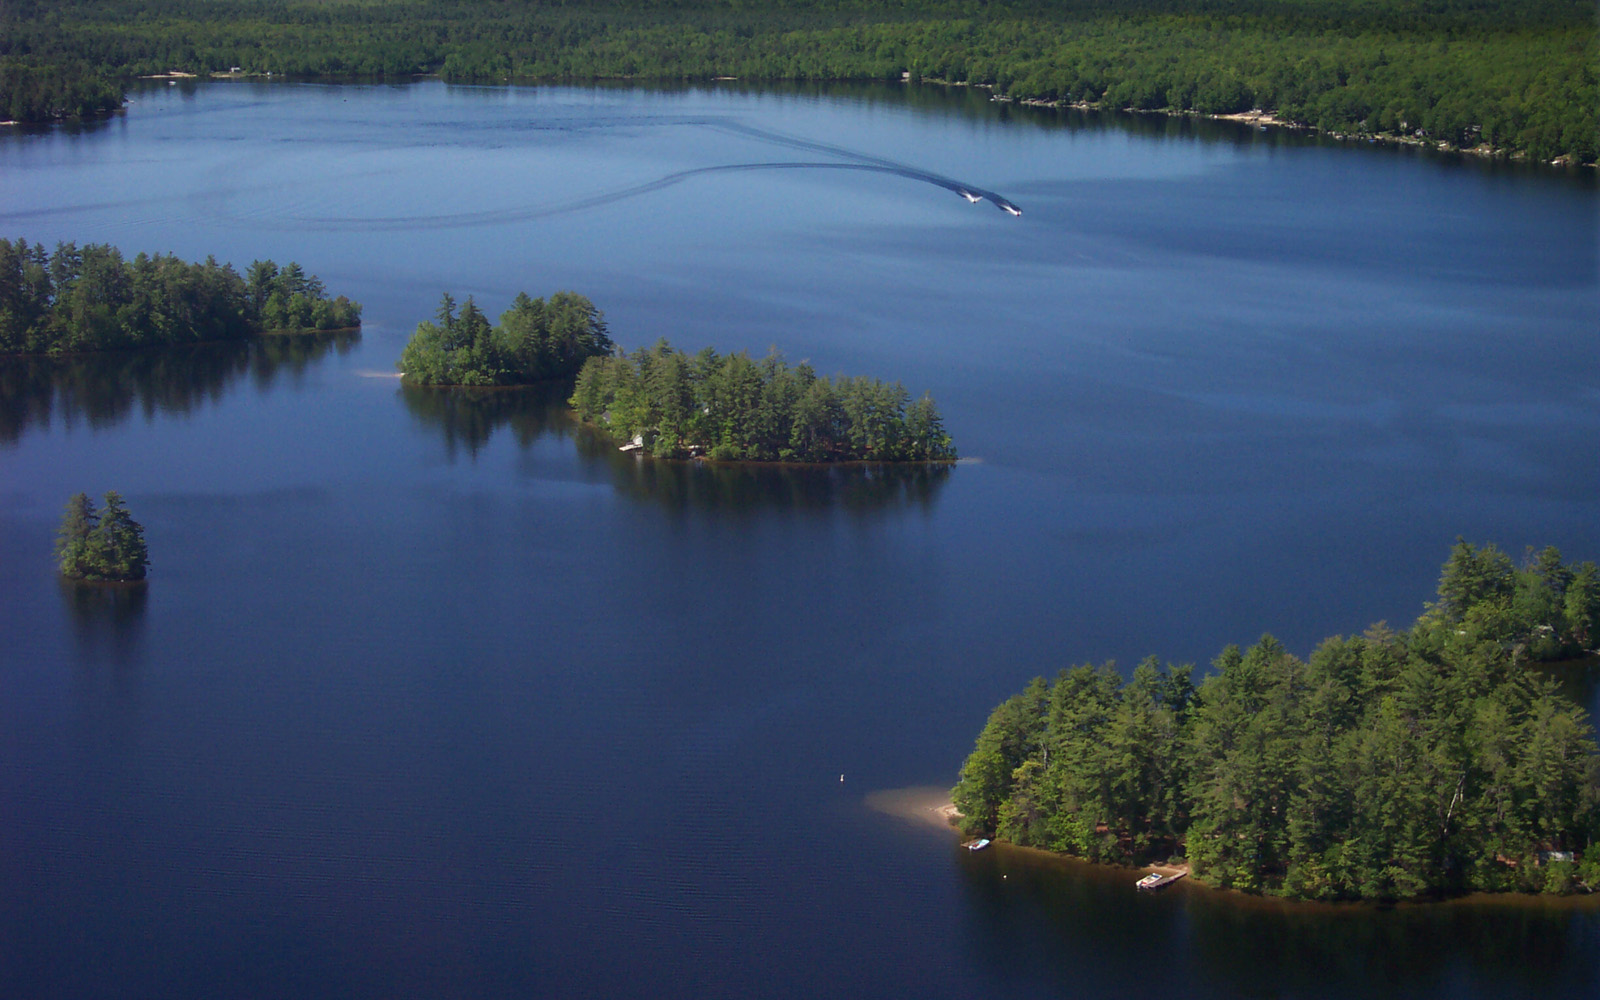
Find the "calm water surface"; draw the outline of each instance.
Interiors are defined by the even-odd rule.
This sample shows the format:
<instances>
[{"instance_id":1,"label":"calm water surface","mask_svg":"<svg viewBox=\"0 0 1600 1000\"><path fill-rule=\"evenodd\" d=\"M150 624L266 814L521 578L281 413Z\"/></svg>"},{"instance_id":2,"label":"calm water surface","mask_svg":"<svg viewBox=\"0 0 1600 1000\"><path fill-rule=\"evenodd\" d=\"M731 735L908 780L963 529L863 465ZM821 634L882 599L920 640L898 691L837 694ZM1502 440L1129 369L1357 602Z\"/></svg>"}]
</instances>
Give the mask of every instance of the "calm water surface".
<instances>
[{"instance_id":1,"label":"calm water surface","mask_svg":"<svg viewBox=\"0 0 1600 1000\"><path fill-rule=\"evenodd\" d=\"M1287 906L1180 887L1146 900L1125 876L1003 849L969 857L945 832L867 807L869 791L950 783L990 707L1034 675L1082 661L1196 661L1270 630L1303 655L1323 636L1416 616L1455 536L1600 558L1599 192L1590 179L1189 123L1115 122L1000 109L971 94L860 89L821 93L239 85L150 88L110 124L0 136L0 222L6 234L229 260L294 259L367 307L364 333L0 369L0 988L14 997L541 996L1556 996L1600 991L1600 917L1593 906L1525 901L1389 909ZM620 343L783 351L824 371L874 374L933 391L968 463L943 471L716 469L636 462L569 424L547 393L452 394L401 389L390 373L406 336L448 290L498 315L516 291L583 290L603 308ZM115 488L147 528L154 564L148 591L84 595L57 584L48 555L66 496ZM956 196L961 187L1015 201L1021 219Z\"/></svg>"}]
</instances>

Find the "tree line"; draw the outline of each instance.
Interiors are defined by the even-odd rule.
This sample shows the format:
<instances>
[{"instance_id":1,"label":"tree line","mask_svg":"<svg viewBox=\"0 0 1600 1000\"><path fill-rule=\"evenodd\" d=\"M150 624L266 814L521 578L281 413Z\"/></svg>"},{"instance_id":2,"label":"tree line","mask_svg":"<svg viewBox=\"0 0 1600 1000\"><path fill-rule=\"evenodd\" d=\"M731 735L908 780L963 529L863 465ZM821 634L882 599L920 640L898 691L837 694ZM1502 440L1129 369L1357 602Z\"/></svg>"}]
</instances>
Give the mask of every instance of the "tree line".
<instances>
[{"instance_id":1,"label":"tree line","mask_svg":"<svg viewBox=\"0 0 1600 1000\"><path fill-rule=\"evenodd\" d=\"M1533 555L1518 569L1497 549L1458 542L1441 576L1438 598L1407 633L1376 625L1362 635L1329 638L1303 661L1268 634L1248 650L1227 647L1197 686L1191 668L1143 661L1125 683L1113 665L1065 669L1051 682L1039 677L992 712L952 794L968 831L1111 863L1187 858L1194 875L1220 886L1312 899L1402 899L1475 890L1567 892L1579 885L1600 889L1600 757L1584 712L1529 663L1593 646L1600 627L1600 587L1593 562L1565 567L1553 548Z\"/></svg>"},{"instance_id":2,"label":"tree line","mask_svg":"<svg viewBox=\"0 0 1600 1000\"><path fill-rule=\"evenodd\" d=\"M456 302L448 292L443 297L434 322L425 321L417 327L396 364L406 382L421 385L491 386L527 384L574 377L587 359L608 354L614 349L602 313L585 296L562 290L543 300L520 292L496 326L491 326L486 316L470 297L457 313Z\"/></svg>"},{"instance_id":3,"label":"tree line","mask_svg":"<svg viewBox=\"0 0 1600 1000\"><path fill-rule=\"evenodd\" d=\"M1592 5L1568 0L1439 0L1423 5L1390 0L1147 0L997 0L977 6L946 0L910 0L889 6L862 0L603 0L590 4L483 4L460 0L403 0L342 4L256 0L150 0L133 8L111 0L17 0L0 42L0 104L22 121L92 112L102 91L132 76L179 70L203 74L231 69L283 75L405 77L425 73L471 82L619 79L700 80L729 75L748 80L937 80L983 86L1016 99L1083 102L1111 108L1228 113L1260 108L1326 131L1421 137L1462 147L1486 143L1543 159L1565 156L1590 164L1596 159L1600 53ZM26 98L51 87L80 98Z\"/></svg>"},{"instance_id":4,"label":"tree line","mask_svg":"<svg viewBox=\"0 0 1600 1000\"><path fill-rule=\"evenodd\" d=\"M172 255L139 254L130 261L111 245L62 243L51 253L42 244L0 239L0 354L44 354L150 347L242 338L265 332L344 329L360 326L360 306L341 296L330 300L321 281L293 262L280 269L273 261L254 261L244 277L211 257L201 263L188 263Z\"/></svg>"},{"instance_id":5,"label":"tree line","mask_svg":"<svg viewBox=\"0 0 1600 1000\"><path fill-rule=\"evenodd\" d=\"M93 66L79 59L66 58L56 62L38 63L29 59L0 56L0 120L15 122L40 122L83 119L107 114L120 108L124 100L125 87L118 75L107 68Z\"/></svg>"},{"instance_id":6,"label":"tree line","mask_svg":"<svg viewBox=\"0 0 1600 1000\"><path fill-rule=\"evenodd\" d=\"M121 496L115 490L104 494L104 508L98 511L87 495L80 492L69 498L59 530L55 554L61 574L67 579L97 582L129 582L143 580L147 574L148 554L142 527L131 517Z\"/></svg>"},{"instance_id":7,"label":"tree line","mask_svg":"<svg viewBox=\"0 0 1600 1000\"><path fill-rule=\"evenodd\" d=\"M900 462L952 461L957 454L932 398L926 394L914 400L902 385L861 376L833 379L818 375L807 362L792 366L775 350L758 362L742 351L722 356L709 347L692 356L671 347L664 339L650 348L588 360L578 375L570 402L579 416L623 440L633 439L653 455L667 458L701 453L714 460L820 462L847 461Z\"/></svg>"}]
</instances>

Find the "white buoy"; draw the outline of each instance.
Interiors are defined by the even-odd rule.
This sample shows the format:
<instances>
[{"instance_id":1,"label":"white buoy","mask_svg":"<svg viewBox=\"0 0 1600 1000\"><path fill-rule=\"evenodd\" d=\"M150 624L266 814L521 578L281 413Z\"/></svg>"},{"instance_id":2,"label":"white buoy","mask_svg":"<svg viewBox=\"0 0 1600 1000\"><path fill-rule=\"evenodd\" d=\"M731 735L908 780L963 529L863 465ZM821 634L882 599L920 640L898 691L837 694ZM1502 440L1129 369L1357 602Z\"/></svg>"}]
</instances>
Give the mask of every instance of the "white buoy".
<instances>
[{"instance_id":1,"label":"white buoy","mask_svg":"<svg viewBox=\"0 0 1600 1000\"><path fill-rule=\"evenodd\" d=\"M841 779L839 779L841 783L844 782L844 774L841 773L840 778Z\"/></svg>"}]
</instances>

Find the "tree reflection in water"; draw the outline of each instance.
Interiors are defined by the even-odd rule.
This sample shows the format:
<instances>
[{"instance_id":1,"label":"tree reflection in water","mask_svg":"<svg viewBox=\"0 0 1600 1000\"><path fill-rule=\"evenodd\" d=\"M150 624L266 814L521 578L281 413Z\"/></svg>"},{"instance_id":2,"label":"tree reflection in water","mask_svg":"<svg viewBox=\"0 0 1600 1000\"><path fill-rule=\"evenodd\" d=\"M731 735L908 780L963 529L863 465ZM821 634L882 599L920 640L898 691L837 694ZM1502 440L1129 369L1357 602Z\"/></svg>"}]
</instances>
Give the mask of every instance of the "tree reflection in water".
<instances>
[{"instance_id":1,"label":"tree reflection in water","mask_svg":"<svg viewBox=\"0 0 1600 1000\"><path fill-rule=\"evenodd\" d=\"M443 434L449 458L475 458L501 426L509 426L524 449L544 434L573 439L581 462L591 471L604 471L621 494L677 510L691 508L733 510L760 508L872 510L931 506L953 467L946 463L804 465L772 463L719 463L654 459L619 451L610 437L575 420L565 402L569 387L560 383L533 387L484 389L401 386L399 394L412 414L423 425L437 428Z\"/></svg>"},{"instance_id":2,"label":"tree reflection in water","mask_svg":"<svg viewBox=\"0 0 1600 1000\"><path fill-rule=\"evenodd\" d=\"M110 427L137 411L148 418L158 413L186 413L208 401L217 402L234 382L248 374L259 387L268 387L282 377L296 377L331 352L348 353L361 339L358 330L335 333L279 334L238 342L222 342L144 351L112 352L55 357L0 358L0 442L13 443L32 426L47 426L58 417L68 428L84 421L93 428Z\"/></svg>"}]
</instances>

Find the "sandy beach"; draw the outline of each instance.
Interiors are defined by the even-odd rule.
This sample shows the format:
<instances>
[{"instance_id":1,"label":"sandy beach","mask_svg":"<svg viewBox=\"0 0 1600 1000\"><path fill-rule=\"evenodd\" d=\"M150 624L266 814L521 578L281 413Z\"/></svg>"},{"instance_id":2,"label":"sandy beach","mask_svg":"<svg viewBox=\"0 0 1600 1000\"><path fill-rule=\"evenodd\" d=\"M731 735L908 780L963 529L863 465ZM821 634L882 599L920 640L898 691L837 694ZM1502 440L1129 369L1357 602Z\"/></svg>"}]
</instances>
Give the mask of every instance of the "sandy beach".
<instances>
[{"instance_id":1,"label":"sandy beach","mask_svg":"<svg viewBox=\"0 0 1600 1000\"><path fill-rule=\"evenodd\" d=\"M879 790L869 793L865 799L866 806L875 811L914 823L956 833L955 824L961 815L951 801L949 790L935 786L916 786L908 788Z\"/></svg>"}]
</instances>

